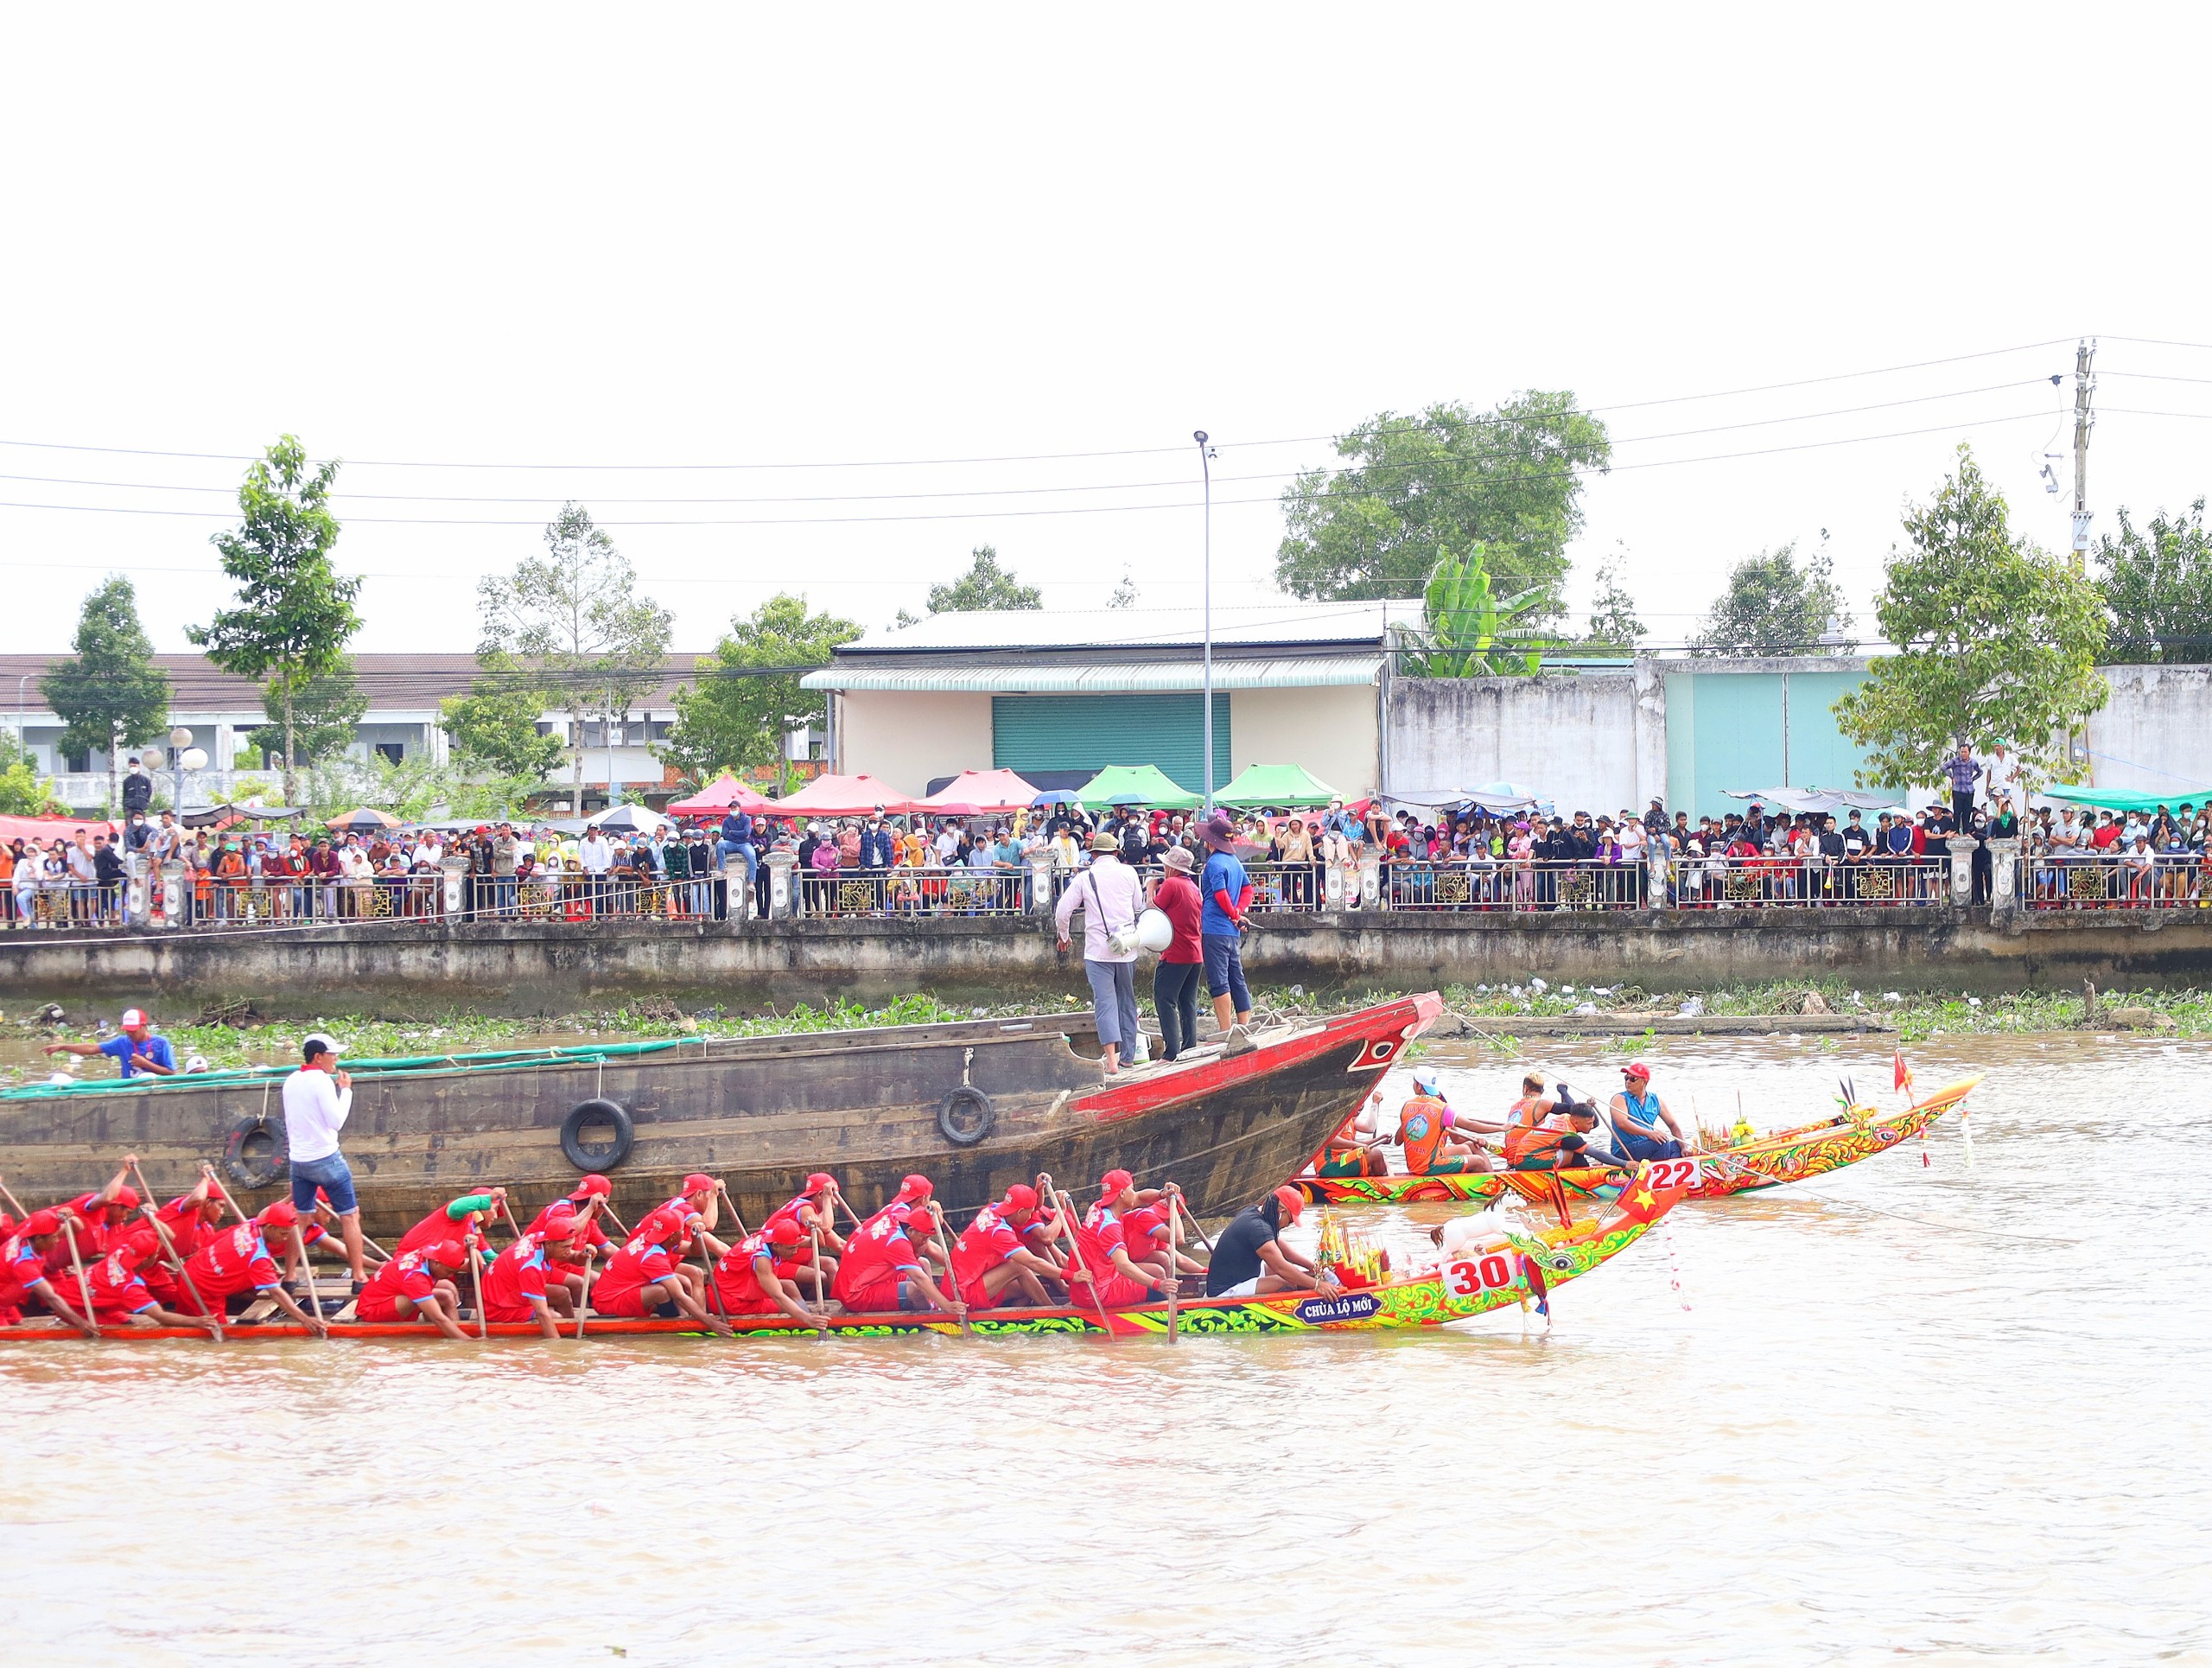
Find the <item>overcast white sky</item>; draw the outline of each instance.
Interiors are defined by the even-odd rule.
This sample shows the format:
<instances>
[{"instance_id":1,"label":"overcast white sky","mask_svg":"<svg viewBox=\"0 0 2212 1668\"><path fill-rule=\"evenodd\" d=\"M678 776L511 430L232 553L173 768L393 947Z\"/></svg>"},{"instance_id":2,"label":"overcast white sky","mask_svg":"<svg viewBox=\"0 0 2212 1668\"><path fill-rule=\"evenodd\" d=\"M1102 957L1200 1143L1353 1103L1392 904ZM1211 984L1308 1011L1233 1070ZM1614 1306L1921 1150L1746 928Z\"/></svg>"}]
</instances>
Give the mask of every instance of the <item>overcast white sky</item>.
<instances>
[{"instance_id":1,"label":"overcast white sky","mask_svg":"<svg viewBox=\"0 0 2212 1668\"><path fill-rule=\"evenodd\" d=\"M1904 500L1928 493L1965 437L2012 497L2018 525L2062 545L2066 517L2034 477L2056 431L2076 334L2103 335L2091 504L2178 507L2212 487L2212 325L2206 300L2202 8L1539 9L1217 7L836 7L777 22L724 8L14 8L0 23L0 648L63 649L85 589L113 570L130 575L163 649L226 596L207 534L223 524L244 455L287 430L346 460L340 564L366 574L365 650L472 648L474 576L512 567L566 496L608 524L692 649L779 587L879 626L987 540L1055 607L1098 608L1126 566L1147 606L1196 602L1200 537L1193 428L1222 442L1214 525L1217 602L1267 600L1286 476L1330 455L1325 437L1378 411L1563 387L1606 412L1624 467L1591 487L1577 583L1617 543L1654 637L1679 642L1738 556L1824 529L1864 621ZM1681 397L1974 355L1986 356L1732 398Z\"/></svg>"}]
</instances>

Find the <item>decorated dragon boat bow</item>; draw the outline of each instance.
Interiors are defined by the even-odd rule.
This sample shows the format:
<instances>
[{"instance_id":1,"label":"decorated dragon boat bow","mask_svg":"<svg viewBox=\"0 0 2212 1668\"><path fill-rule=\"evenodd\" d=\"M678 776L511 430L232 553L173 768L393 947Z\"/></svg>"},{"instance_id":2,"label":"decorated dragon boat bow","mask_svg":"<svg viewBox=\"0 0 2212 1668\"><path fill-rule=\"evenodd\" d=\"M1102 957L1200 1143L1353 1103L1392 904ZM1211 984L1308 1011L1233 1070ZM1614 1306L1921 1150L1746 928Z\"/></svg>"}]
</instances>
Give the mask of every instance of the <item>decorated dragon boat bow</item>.
<instances>
[{"instance_id":1,"label":"decorated dragon boat bow","mask_svg":"<svg viewBox=\"0 0 2212 1668\"><path fill-rule=\"evenodd\" d=\"M1179 1302L1177 1320L1184 1334L1243 1334L1399 1330L1441 1327L1522 1302L1545 1303L1556 1287L1584 1276L1626 1250L1688 1195L1687 1181L1656 1164L1642 1165L1601 1218L1528 1233L1509 1232L1407 1278L1325 1296L1306 1289L1251 1297L1193 1298ZM1166 1304L1104 1310L1085 1308L972 1309L966 1329L975 1336L1049 1334L1140 1337L1168 1332ZM926 1334L961 1336L962 1322L940 1314L834 1314L816 1325L775 1315L730 1318L734 1340L887 1337ZM709 1336L688 1321L597 1319L591 1323L592 1339L673 1334L704 1340ZM327 1327L330 1340L439 1340L438 1331L423 1324L334 1323ZM109 1332L107 1340L133 1343L207 1338L200 1328L139 1327ZM66 1340L80 1335L59 1323L0 1327L0 1341ZM304 1339L308 1331L295 1324L232 1326L232 1340ZM493 1322L484 1332L490 1340L542 1337L536 1324Z\"/></svg>"},{"instance_id":2,"label":"decorated dragon boat bow","mask_svg":"<svg viewBox=\"0 0 2212 1668\"><path fill-rule=\"evenodd\" d=\"M1780 1186L1831 1173L1905 1143L1961 1104L1982 1079L1979 1074L1949 1085L1899 1111L1885 1114L1860 1103L1818 1123L1759 1136L1729 1148L1658 1162L1685 1176L1688 1198L1707 1200ZM1513 1170L1444 1175L1332 1178L1301 1174L1292 1181L1310 1201L1335 1205L1399 1205L1434 1202L1491 1202L1511 1196L1559 1211L1581 1201L1603 1202L1618 1193L1621 1171L1586 1168L1563 1170Z\"/></svg>"}]
</instances>

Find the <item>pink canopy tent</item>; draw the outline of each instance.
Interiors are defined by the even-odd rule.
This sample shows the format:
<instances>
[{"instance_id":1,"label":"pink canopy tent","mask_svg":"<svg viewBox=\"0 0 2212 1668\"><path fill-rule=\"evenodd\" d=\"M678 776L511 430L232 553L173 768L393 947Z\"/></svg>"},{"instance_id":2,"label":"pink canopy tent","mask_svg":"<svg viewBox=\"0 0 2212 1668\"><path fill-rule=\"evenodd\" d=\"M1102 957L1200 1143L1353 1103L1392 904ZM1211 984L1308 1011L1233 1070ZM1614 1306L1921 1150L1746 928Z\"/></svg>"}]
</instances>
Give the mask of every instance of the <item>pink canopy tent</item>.
<instances>
[{"instance_id":1,"label":"pink canopy tent","mask_svg":"<svg viewBox=\"0 0 2212 1668\"><path fill-rule=\"evenodd\" d=\"M913 803L918 810L956 815L998 813L1030 808L1038 796L1039 789L1009 769L964 772L935 793Z\"/></svg>"},{"instance_id":2,"label":"pink canopy tent","mask_svg":"<svg viewBox=\"0 0 2212 1668\"><path fill-rule=\"evenodd\" d=\"M735 809L756 815L773 808L773 802L727 774L690 798L665 806L666 814L677 817L708 816Z\"/></svg>"},{"instance_id":3,"label":"pink canopy tent","mask_svg":"<svg viewBox=\"0 0 2212 1668\"><path fill-rule=\"evenodd\" d=\"M767 803L766 809L768 815L863 815L876 809L899 813L913 809L916 803L872 776L823 774L791 796Z\"/></svg>"},{"instance_id":4,"label":"pink canopy tent","mask_svg":"<svg viewBox=\"0 0 2212 1668\"><path fill-rule=\"evenodd\" d=\"M45 845L55 838L72 839L80 829L89 837L96 832L114 837L120 825L105 818L37 818L0 816L0 845L19 838Z\"/></svg>"}]
</instances>

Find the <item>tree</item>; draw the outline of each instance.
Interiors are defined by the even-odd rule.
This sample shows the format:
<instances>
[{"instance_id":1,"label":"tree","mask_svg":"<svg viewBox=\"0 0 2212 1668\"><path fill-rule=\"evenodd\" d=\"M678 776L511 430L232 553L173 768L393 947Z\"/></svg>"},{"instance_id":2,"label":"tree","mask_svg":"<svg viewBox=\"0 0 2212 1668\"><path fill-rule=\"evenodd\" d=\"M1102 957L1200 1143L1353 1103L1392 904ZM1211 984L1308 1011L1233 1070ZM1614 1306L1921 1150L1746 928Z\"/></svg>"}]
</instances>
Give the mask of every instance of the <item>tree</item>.
<instances>
[{"instance_id":1,"label":"tree","mask_svg":"<svg viewBox=\"0 0 2212 1668\"><path fill-rule=\"evenodd\" d=\"M328 669L301 684L292 703L291 758L298 764L310 764L344 752L353 741L369 700L357 683L352 657L341 654ZM285 734L280 723L255 728L245 738L248 748L255 755L284 751ZM273 684L264 691L264 711L281 711L281 695Z\"/></svg>"},{"instance_id":2,"label":"tree","mask_svg":"<svg viewBox=\"0 0 2212 1668\"><path fill-rule=\"evenodd\" d=\"M1636 613L1636 605L1623 580L1625 554L1618 550L1602 560L1597 570L1592 609L1588 618L1589 640L1593 646L1633 650L1645 634L1645 628Z\"/></svg>"},{"instance_id":3,"label":"tree","mask_svg":"<svg viewBox=\"0 0 2212 1668\"><path fill-rule=\"evenodd\" d=\"M1716 601L1693 646L1704 654L1751 653L1778 657L1854 653L1857 644L1844 640L1825 645L1821 640L1833 632L1840 634L1853 623L1833 575L1824 537L1821 549L1801 568L1792 543L1741 559L1731 571L1726 589Z\"/></svg>"},{"instance_id":4,"label":"tree","mask_svg":"<svg viewBox=\"0 0 2212 1668\"><path fill-rule=\"evenodd\" d=\"M995 546L986 544L974 548L970 569L951 583L930 587L927 606L931 614L989 610L1040 610L1042 604L1039 589L1021 584L1010 570L1001 570Z\"/></svg>"},{"instance_id":5,"label":"tree","mask_svg":"<svg viewBox=\"0 0 2212 1668\"><path fill-rule=\"evenodd\" d=\"M485 675L473 680L468 694L448 698L441 703L441 724L448 735L455 759L464 769L525 780L532 786L543 781L567 748L559 736L540 733L537 728L546 696L507 656L496 653L479 659Z\"/></svg>"},{"instance_id":6,"label":"tree","mask_svg":"<svg viewBox=\"0 0 2212 1668\"><path fill-rule=\"evenodd\" d=\"M1485 548L1478 543L1461 554L1440 558L1424 590L1424 620L1416 652L1405 659L1405 672L1416 677L1455 678L1532 674L1540 669L1546 640L1527 631L1527 621L1538 595L1532 589L1501 602L1492 594Z\"/></svg>"},{"instance_id":7,"label":"tree","mask_svg":"<svg viewBox=\"0 0 2212 1668\"><path fill-rule=\"evenodd\" d=\"M33 761L13 731L0 730L0 815L26 817L67 814L68 810L53 799L51 781L38 775Z\"/></svg>"},{"instance_id":8,"label":"tree","mask_svg":"<svg viewBox=\"0 0 2212 1668\"><path fill-rule=\"evenodd\" d=\"M243 520L237 529L213 535L226 573L238 583L238 608L219 612L208 626L188 627L187 635L217 666L261 683L281 713L285 797L289 803L297 789L295 749L295 709L302 686L332 670L360 622L353 605L362 581L337 574L328 557L340 529L327 504L340 464L333 459L310 473L302 442L287 434L250 468L238 494Z\"/></svg>"},{"instance_id":9,"label":"tree","mask_svg":"<svg viewBox=\"0 0 2212 1668\"><path fill-rule=\"evenodd\" d=\"M670 612L651 599L635 595L635 570L582 506L570 502L543 531L549 554L521 561L512 577L486 576L478 587L481 629L479 659L500 655L528 672L540 688L560 699L570 712L571 812L582 812L583 741L581 712L595 710L611 723L663 678L671 627Z\"/></svg>"},{"instance_id":10,"label":"tree","mask_svg":"<svg viewBox=\"0 0 2212 1668\"><path fill-rule=\"evenodd\" d=\"M109 780L108 803L114 805L117 784L115 755L118 747L143 745L162 737L169 725L170 689L168 676L154 663L152 645L137 614L134 588L127 579L114 575L85 598L70 659L54 663L39 683L49 707L67 725L58 744L64 754L82 752L104 760Z\"/></svg>"},{"instance_id":11,"label":"tree","mask_svg":"<svg viewBox=\"0 0 2212 1668\"><path fill-rule=\"evenodd\" d=\"M809 611L804 597L779 593L760 604L750 617L734 618L731 632L696 663L696 679L676 691L677 718L664 740L654 748L654 755L702 784L722 770L736 771L772 761L778 767L779 793L785 778L785 737L798 728L826 721L826 694L802 688L804 672L829 663L833 648L862 635L862 628L849 620Z\"/></svg>"},{"instance_id":12,"label":"tree","mask_svg":"<svg viewBox=\"0 0 2212 1668\"><path fill-rule=\"evenodd\" d=\"M2101 536L2095 555L2102 595L2113 620L2106 648L2109 660L2119 663L2200 662L2212 658L2212 540L2204 525L2205 499L2199 497L2183 517L2170 517L2161 511L2143 531L2134 526L2125 507L2119 511L2120 537Z\"/></svg>"},{"instance_id":13,"label":"tree","mask_svg":"<svg viewBox=\"0 0 2212 1668\"><path fill-rule=\"evenodd\" d=\"M2043 551L2008 530L2005 505L1961 444L1957 471L1927 505L1910 507L1904 519L1908 545L1891 551L1876 614L1882 633L1898 653L1874 660L1866 681L1834 704L1842 731L1870 753L1859 785L1892 787L1936 784L1957 743L2010 739L2031 786L2061 765L2067 732L2104 703L2109 690L2095 668L2107 627L2098 589L2064 558Z\"/></svg>"},{"instance_id":14,"label":"tree","mask_svg":"<svg viewBox=\"0 0 2212 1668\"><path fill-rule=\"evenodd\" d=\"M1342 468L1303 473L1282 497L1287 530L1277 552L1276 580L1283 589L1306 598L1410 597L1420 595L1440 559L1478 542L1489 548L1489 573L1503 591L1535 593L1529 618L1541 625L1563 617L1567 545L1582 527L1580 497L1586 473L1607 468L1611 447L1602 421L1577 410L1569 392L1528 391L1480 415L1457 403L1435 404L1418 415L1379 414L1337 441L1337 452L1351 462Z\"/></svg>"}]
</instances>

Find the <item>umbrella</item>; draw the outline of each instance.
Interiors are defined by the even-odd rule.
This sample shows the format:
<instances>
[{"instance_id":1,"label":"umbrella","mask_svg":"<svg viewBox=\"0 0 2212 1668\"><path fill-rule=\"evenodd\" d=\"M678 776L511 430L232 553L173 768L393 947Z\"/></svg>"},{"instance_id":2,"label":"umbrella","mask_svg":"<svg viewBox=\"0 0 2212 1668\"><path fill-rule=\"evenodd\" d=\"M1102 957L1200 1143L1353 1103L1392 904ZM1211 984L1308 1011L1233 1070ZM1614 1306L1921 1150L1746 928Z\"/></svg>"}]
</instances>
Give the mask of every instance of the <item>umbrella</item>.
<instances>
[{"instance_id":1,"label":"umbrella","mask_svg":"<svg viewBox=\"0 0 2212 1668\"><path fill-rule=\"evenodd\" d=\"M362 805L327 824L332 831L353 833L367 833L399 825L397 818L381 811Z\"/></svg>"},{"instance_id":2,"label":"umbrella","mask_svg":"<svg viewBox=\"0 0 2212 1668\"><path fill-rule=\"evenodd\" d=\"M1080 795L1075 790L1059 789L1039 793L1031 802L1033 808L1042 808L1063 805L1081 805Z\"/></svg>"},{"instance_id":3,"label":"umbrella","mask_svg":"<svg viewBox=\"0 0 2212 1668\"><path fill-rule=\"evenodd\" d=\"M674 825L669 818L646 806L634 804L623 804L602 811L585 819L586 825L607 832L629 834L657 832Z\"/></svg>"},{"instance_id":4,"label":"umbrella","mask_svg":"<svg viewBox=\"0 0 2212 1668\"><path fill-rule=\"evenodd\" d=\"M707 816L735 809L756 815L772 807L772 801L727 774L690 798L671 804L665 808L671 816Z\"/></svg>"}]
</instances>

